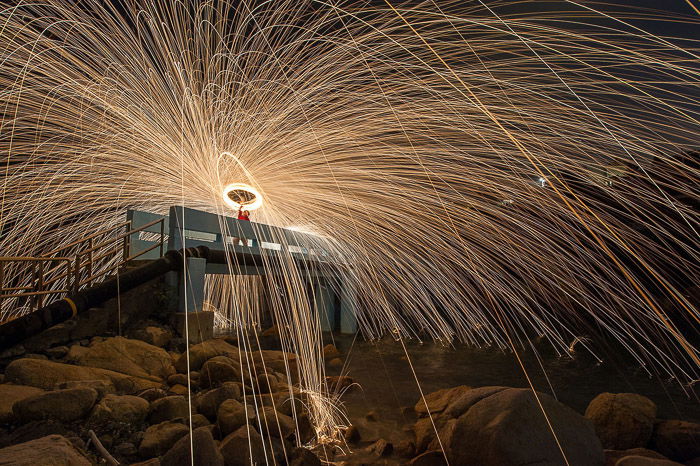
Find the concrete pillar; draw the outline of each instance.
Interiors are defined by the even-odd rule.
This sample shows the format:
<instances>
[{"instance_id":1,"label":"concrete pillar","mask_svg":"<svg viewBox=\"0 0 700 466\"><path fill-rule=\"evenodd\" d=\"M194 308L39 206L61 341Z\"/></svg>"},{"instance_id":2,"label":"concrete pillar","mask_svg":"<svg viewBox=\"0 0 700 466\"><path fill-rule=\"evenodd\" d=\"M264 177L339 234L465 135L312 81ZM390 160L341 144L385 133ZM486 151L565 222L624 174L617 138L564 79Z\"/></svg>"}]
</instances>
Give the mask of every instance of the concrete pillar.
<instances>
[{"instance_id":1,"label":"concrete pillar","mask_svg":"<svg viewBox=\"0 0 700 466\"><path fill-rule=\"evenodd\" d=\"M206 259L202 258L193 258L191 257L186 259L186 266L184 271L180 271L179 288L180 297L178 307L178 312L196 312L201 311L203 307L206 264Z\"/></svg>"},{"instance_id":2,"label":"concrete pillar","mask_svg":"<svg viewBox=\"0 0 700 466\"><path fill-rule=\"evenodd\" d=\"M334 294L332 289L322 282L314 282L314 299L316 310L318 314L322 331L327 332L333 331L335 327L334 298Z\"/></svg>"},{"instance_id":3,"label":"concrete pillar","mask_svg":"<svg viewBox=\"0 0 700 466\"><path fill-rule=\"evenodd\" d=\"M358 324L357 325L356 311L358 308L358 304L356 290L354 284L350 283L346 283L342 290L340 304L340 325L341 333L346 334L353 334L357 332Z\"/></svg>"}]
</instances>

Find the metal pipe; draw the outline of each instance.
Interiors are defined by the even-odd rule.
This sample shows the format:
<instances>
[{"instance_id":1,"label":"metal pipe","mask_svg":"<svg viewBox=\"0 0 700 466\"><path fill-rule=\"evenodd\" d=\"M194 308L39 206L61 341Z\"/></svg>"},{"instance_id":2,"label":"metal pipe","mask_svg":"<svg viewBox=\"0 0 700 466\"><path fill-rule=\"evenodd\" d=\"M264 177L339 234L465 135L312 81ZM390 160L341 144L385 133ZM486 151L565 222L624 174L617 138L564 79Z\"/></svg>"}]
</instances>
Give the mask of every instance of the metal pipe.
<instances>
[{"instance_id":1,"label":"metal pipe","mask_svg":"<svg viewBox=\"0 0 700 466\"><path fill-rule=\"evenodd\" d=\"M116 296L118 292L125 292L164 274L172 270L177 270L182 267L183 257L197 257L206 256L206 252L199 248L189 248L184 251L169 251L161 258L137 268L126 271L117 277L112 278L94 286L75 292L36 311L4 323L0 325L0 348L4 349L12 346L52 326L65 321L90 308L100 305L105 301Z\"/></svg>"},{"instance_id":2,"label":"metal pipe","mask_svg":"<svg viewBox=\"0 0 700 466\"><path fill-rule=\"evenodd\" d=\"M183 250L170 250L161 258L137 268L128 270L115 277L88 288L73 293L38 310L4 323L0 324L0 349L8 348L54 325L61 323L90 308L98 306L109 299L116 297L118 293L128 291L170 271L182 271L185 260L190 257L206 259L208 263L228 264L233 263L246 266L262 267L273 272L291 264L284 260L270 260L274 257L264 257L244 251L233 251L211 250L203 245ZM311 266L328 268L336 268L336 264L300 258L292 258L293 263L297 266L307 268Z\"/></svg>"}]
</instances>

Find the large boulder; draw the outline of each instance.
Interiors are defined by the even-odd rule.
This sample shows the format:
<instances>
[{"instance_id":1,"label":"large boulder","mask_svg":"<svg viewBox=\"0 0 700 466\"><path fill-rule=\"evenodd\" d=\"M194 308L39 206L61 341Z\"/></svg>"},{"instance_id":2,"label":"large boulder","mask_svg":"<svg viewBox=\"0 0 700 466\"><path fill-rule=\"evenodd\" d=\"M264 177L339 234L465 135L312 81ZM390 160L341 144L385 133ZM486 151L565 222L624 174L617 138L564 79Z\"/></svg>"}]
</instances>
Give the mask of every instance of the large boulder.
<instances>
[{"instance_id":1,"label":"large boulder","mask_svg":"<svg viewBox=\"0 0 700 466\"><path fill-rule=\"evenodd\" d=\"M295 431L295 424L292 418L276 411L273 407L263 407L259 412L260 424L262 425L263 433L267 436L285 439L289 438Z\"/></svg>"},{"instance_id":2,"label":"large boulder","mask_svg":"<svg viewBox=\"0 0 700 466\"><path fill-rule=\"evenodd\" d=\"M238 361L235 361L228 357L224 356L215 356L204 363L201 368L200 379L201 385L206 388L218 386L225 382L240 381L241 377L240 365Z\"/></svg>"},{"instance_id":3,"label":"large boulder","mask_svg":"<svg viewBox=\"0 0 700 466\"><path fill-rule=\"evenodd\" d=\"M463 414L473 405L481 400L501 391L505 390L509 387L493 386L480 387L473 389L469 389L465 386L455 388L462 388L462 390L452 393L450 397L446 400L448 403L444 410L444 414L449 417L456 418L460 417Z\"/></svg>"},{"instance_id":4,"label":"large boulder","mask_svg":"<svg viewBox=\"0 0 700 466\"><path fill-rule=\"evenodd\" d=\"M90 466L91 462L86 458L73 446L69 440L59 435L51 435L42 438L0 449L0 465L9 466Z\"/></svg>"},{"instance_id":5,"label":"large boulder","mask_svg":"<svg viewBox=\"0 0 700 466\"><path fill-rule=\"evenodd\" d=\"M217 423L222 436L226 436L239 428L255 419L255 411L252 405L245 405L234 399L227 399L220 404L217 413Z\"/></svg>"},{"instance_id":6,"label":"large boulder","mask_svg":"<svg viewBox=\"0 0 700 466\"><path fill-rule=\"evenodd\" d=\"M140 397L129 395L117 396L119 395L108 394L94 407L90 417L90 421L98 424L115 422L118 423L133 424L137 425L143 423L149 410L149 402Z\"/></svg>"},{"instance_id":7,"label":"large boulder","mask_svg":"<svg viewBox=\"0 0 700 466\"><path fill-rule=\"evenodd\" d=\"M143 341L117 337L113 337L94 344L77 356L75 362L80 365L100 368L155 381L159 381L166 378L171 374L175 372L170 355L163 349L149 344Z\"/></svg>"},{"instance_id":8,"label":"large boulder","mask_svg":"<svg viewBox=\"0 0 700 466\"><path fill-rule=\"evenodd\" d=\"M12 406L15 419L22 423L38 420L49 419L70 422L85 417L93 406L97 398L97 392L89 388L75 388L41 393L18 401Z\"/></svg>"},{"instance_id":9,"label":"large boulder","mask_svg":"<svg viewBox=\"0 0 700 466\"><path fill-rule=\"evenodd\" d=\"M26 385L49 390L62 383L77 381L93 381L97 380L105 382L108 390L129 393L161 386L157 382L112 371L98 368L78 366L37 359L22 358L11 362L7 367L5 373L5 382L21 385Z\"/></svg>"},{"instance_id":10,"label":"large boulder","mask_svg":"<svg viewBox=\"0 0 700 466\"><path fill-rule=\"evenodd\" d=\"M13 421L14 415L12 409L13 404L16 402L29 397L43 393L43 390L35 387L20 385L0 384L0 424L9 423Z\"/></svg>"},{"instance_id":11,"label":"large boulder","mask_svg":"<svg viewBox=\"0 0 700 466\"><path fill-rule=\"evenodd\" d=\"M700 424L677 420L666 420L658 423L655 427L650 444L651 448L659 452L672 460L682 462L688 461L700 456Z\"/></svg>"},{"instance_id":12,"label":"large boulder","mask_svg":"<svg viewBox=\"0 0 700 466\"><path fill-rule=\"evenodd\" d=\"M229 399L241 400L241 391L240 384L232 382L226 382L221 387L200 393L195 399L194 402L198 412L206 416L209 420L213 421L216 419L219 406L226 400Z\"/></svg>"},{"instance_id":13,"label":"large boulder","mask_svg":"<svg viewBox=\"0 0 700 466\"><path fill-rule=\"evenodd\" d=\"M663 459L653 458L645 456L627 456L622 458L615 463L615 466L683 466L682 464L667 459Z\"/></svg>"},{"instance_id":14,"label":"large boulder","mask_svg":"<svg viewBox=\"0 0 700 466\"><path fill-rule=\"evenodd\" d=\"M203 364L208 360L217 356L227 356L235 361L239 359L239 349L229 344L223 339L212 339L190 347L189 350L189 371L199 371ZM184 352L175 363L176 372L183 373L187 373L188 369L187 364L187 352Z\"/></svg>"},{"instance_id":15,"label":"large boulder","mask_svg":"<svg viewBox=\"0 0 700 466\"><path fill-rule=\"evenodd\" d=\"M187 401L184 397L175 395L176 396L167 396L151 402L148 418L149 423L155 424L179 418L189 418L189 406Z\"/></svg>"},{"instance_id":16,"label":"large boulder","mask_svg":"<svg viewBox=\"0 0 700 466\"><path fill-rule=\"evenodd\" d=\"M252 352L252 359L255 366L261 369L261 372L268 372L275 371L284 374L288 372L294 376L297 372L297 358L296 354L272 350L264 350L260 351ZM265 370L262 370L263 366Z\"/></svg>"},{"instance_id":17,"label":"large boulder","mask_svg":"<svg viewBox=\"0 0 700 466\"><path fill-rule=\"evenodd\" d=\"M166 421L161 423L151 426L145 431L139 447L139 454L144 457L153 457L163 455L181 438L188 434L189 428L180 422Z\"/></svg>"},{"instance_id":18,"label":"large boulder","mask_svg":"<svg viewBox=\"0 0 700 466\"><path fill-rule=\"evenodd\" d=\"M263 448L263 439L252 426L247 425L241 427L234 432L225 437L220 444L220 450L224 458L225 466L247 466L251 464L263 464L266 460L265 454Z\"/></svg>"},{"instance_id":19,"label":"large boulder","mask_svg":"<svg viewBox=\"0 0 700 466\"><path fill-rule=\"evenodd\" d=\"M131 333L131 337L145 342L151 345L162 348L168 344L173 337L172 332L164 328L157 326L147 326L135 330Z\"/></svg>"},{"instance_id":20,"label":"large boulder","mask_svg":"<svg viewBox=\"0 0 700 466\"><path fill-rule=\"evenodd\" d=\"M591 420L604 448L608 449L623 450L646 446L651 436L657 411L656 405L646 397L632 393L602 393L592 400L586 409L585 417Z\"/></svg>"},{"instance_id":21,"label":"large boulder","mask_svg":"<svg viewBox=\"0 0 700 466\"><path fill-rule=\"evenodd\" d=\"M191 439L189 434L179 439L173 446L161 459L161 466L180 466L189 464L213 466L224 466L224 459L217 446L213 438L210 427L201 427L196 429L192 432Z\"/></svg>"},{"instance_id":22,"label":"large boulder","mask_svg":"<svg viewBox=\"0 0 700 466\"><path fill-rule=\"evenodd\" d=\"M440 413L455 399L466 392L472 391L471 387L465 386L459 386L440 390L425 395L425 397L417 402L414 408L415 412L421 417L429 415L428 413L433 414Z\"/></svg>"},{"instance_id":23,"label":"large boulder","mask_svg":"<svg viewBox=\"0 0 700 466\"><path fill-rule=\"evenodd\" d=\"M632 448L634 449L622 450L604 450L605 458L605 466L615 466L620 459L630 456L642 456L657 459L667 459L666 457L655 451L644 448Z\"/></svg>"},{"instance_id":24,"label":"large boulder","mask_svg":"<svg viewBox=\"0 0 700 466\"><path fill-rule=\"evenodd\" d=\"M538 400L531 390L510 388L495 393L478 401L457 419L454 429L446 445L449 462L453 464L477 464L481 466L517 466L535 464L542 466L557 466L563 463L562 449L570 466L602 466L604 462L603 450L590 421L546 394L538 393Z\"/></svg>"}]
</instances>

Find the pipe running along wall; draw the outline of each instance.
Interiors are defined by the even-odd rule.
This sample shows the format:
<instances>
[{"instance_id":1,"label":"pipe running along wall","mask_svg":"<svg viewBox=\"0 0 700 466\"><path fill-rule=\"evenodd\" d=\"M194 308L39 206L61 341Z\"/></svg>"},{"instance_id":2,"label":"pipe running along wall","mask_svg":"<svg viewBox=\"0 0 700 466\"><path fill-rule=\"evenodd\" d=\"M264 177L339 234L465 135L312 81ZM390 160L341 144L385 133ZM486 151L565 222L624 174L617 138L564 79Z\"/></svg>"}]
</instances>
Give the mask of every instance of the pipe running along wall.
<instances>
[{"instance_id":1,"label":"pipe running along wall","mask_svg":"<svg viewBox=\"0 0 700 466\"><path fill-rule=\"evenodd\" d=\"M263 258L246 252L213 250L203 246L181 250L170 250L161 258L142 266L119 273L118 277L111 278L91 287L80 290L31 313L4 323L0 325L0 349L6 349L40 332L69 319L89 309L100 305L106 301L160 276L168 272L182 270L184 261L188 258L205 258L208 263L225 264L234 264L263 268L267 271L276 269L283 264L270 265L269 261L263 265ZM294 264L299 267L303 261L306 268L315 261L304 259L295 259ZM326 269L329 264L323 264Z\"/></svg>"}]
</instances>

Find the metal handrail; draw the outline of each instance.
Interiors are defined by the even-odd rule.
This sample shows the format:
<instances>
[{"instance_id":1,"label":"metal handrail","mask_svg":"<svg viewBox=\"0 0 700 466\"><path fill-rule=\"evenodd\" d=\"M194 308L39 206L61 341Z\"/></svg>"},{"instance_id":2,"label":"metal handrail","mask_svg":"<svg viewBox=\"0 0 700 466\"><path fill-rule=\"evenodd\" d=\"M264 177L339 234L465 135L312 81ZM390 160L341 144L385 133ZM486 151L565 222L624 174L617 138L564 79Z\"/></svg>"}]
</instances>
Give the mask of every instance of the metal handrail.
<instances>
[{"instance_id":1,"label":"metal handrail","mask_svg":"<svg viewBox=\"0 0 700 466\"><path fill-rule=\"evenodd\" d=\"M55 250L43 257L0 257L0 310L2 306L2 300L8 298L35 297L34 303L38 308L42 307L44 299L47 295L75 292L84 285L90 285L95 281L127 263L159 247L161 258L164 254L165 238L165 216L135 228L131 228L132 222L127 221L92 234ZM32 281L37 281L30 286L23 286L3 287L5 266L9 262L30 262L36 264L32 272L35 276ZM130 256L131 236L157 224L160 224L160 240L146 249ZM122 258L115 264L101 270L93 274L93 266L101 261L119 253L120 245L114 245L121 240ZM126 226L129 230L114 237L94 245L95 238L101 237ZM55 256L56 253L87 244L88 248L84 250L75 252L74 257ZM53 290L47 289L52 285L65 278L66 287ZM63 264L46 270L44 263L52 263L56 261ZM65 266L65 271L47 279L44 277L58 271L61 266ZM80 278L86 270L88 276L84 279ZM108 246L106 251L94 254ZM82 260L87 255L87 260Z\"/></svg>"},{"instance_id":2,"label":"metal handrail","mask_svg":"<svg viewBox=\"0 0 700 466\"><path fill-rule=\"evenodd\" d=\"M44 297L51 294L67 292L70 288L71 258L65 257L37 258L38 257L0 257L0 309L2 308L2 299L25 297L36 297L35 301L37 308L42 307ZM24 286L4 287L4 278L5 264L10 262L28 262L33 263L33 272L36 283L32 286ZM68 277L68 288L56 290L46 290L47 284L52 284L55 280L48 282L44 280L45 275L57 270L60 266L54 267L46 271L44 265L46 263L61 262L65 263L66 271L64 276Z\"/></svg>"}]
</instances>

